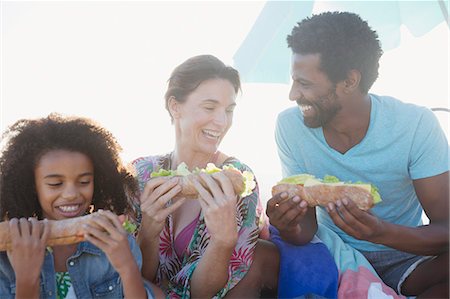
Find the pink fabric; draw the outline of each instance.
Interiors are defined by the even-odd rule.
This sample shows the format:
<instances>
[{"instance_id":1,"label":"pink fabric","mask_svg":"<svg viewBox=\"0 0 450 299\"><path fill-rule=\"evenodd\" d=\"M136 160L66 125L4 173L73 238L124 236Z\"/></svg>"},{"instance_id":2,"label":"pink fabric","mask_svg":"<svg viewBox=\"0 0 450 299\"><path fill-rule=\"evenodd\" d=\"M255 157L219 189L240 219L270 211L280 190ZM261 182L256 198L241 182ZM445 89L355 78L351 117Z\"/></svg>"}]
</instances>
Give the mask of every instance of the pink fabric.
<instances>
[{"instance_id":1,"label":"pink fabric","mask_svg":"<svg viewBox=\"0 0 450 299\"><path fill-rule=\"evenodd\" d=\"M375 275L368 269L362 266L360 266L357 271L348 270L340 274L340 282L338 292L338 298L356 298L381 299L385 298L396 299L404 298L406 297L396 294L394 290L393 290L383 283L380 278Z\"/></svg>"},{"instance_id":2,"label":"pink fabric","mask_svg":"<svg viewBox=\"0 0 450 299\"><path fill-rule=\"evenodd\" d=\"M175 239L174 242L174 248L177 255L181 260L183 255L183 254L188 245L191 240L197 224L198 222L198 217L196 217L193 221L182 229L182 230Z\"/></svg>"}]
</instances>

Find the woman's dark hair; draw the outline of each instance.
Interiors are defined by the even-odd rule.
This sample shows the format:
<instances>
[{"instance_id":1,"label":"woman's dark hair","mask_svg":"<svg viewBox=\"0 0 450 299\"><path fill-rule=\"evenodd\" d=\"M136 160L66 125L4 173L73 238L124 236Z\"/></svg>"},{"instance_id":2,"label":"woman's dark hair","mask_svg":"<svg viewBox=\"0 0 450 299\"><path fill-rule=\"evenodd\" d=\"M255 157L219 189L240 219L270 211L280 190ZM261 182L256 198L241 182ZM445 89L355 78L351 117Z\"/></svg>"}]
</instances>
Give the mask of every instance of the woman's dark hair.
<instances>
[{"instance_id":1,"label":"woman's dark hair","mask_svg":"<svg viewBox=\"0 0 450 299\"><path fill-rule=\"evenodd\" d=\"M361 79L359 87L363 93L367 93L377 78L378 74L379 60L383 52L381 48L377 33L370 28L366 21L363 21L357 14L346 12L327 12L304 19L293 28L291 35L287 37L288 46L295 53L304 55L309 54L320 54L321 70L326 73L328 77L334 84L346 79L349 71L353 69L358 70L361 74Z\"/></svg>"},{"instance_id":2,"label":"woman's dark hair","mask_svg":"<svg viewBox=\"0 0 450 299\"><path fill-rule=\"evenodd\" d=\"M214 56L210 55L199 55L188 59L174 69L168 81L168 88L165 94L165 102L166 108L169 112L168 105L169 100L172 96L179 102L184 102L189 94L192 92L203 82L210 79L221 79L228 80L233 86L236 93L240 90L241 85L238 71L230 66L226 66L224 63Z\"/></svg>"},{"instance_id":3,"label":"woman's dark hair","mask_svg":"<svg viewBox=\"0 0 450 299\"><path fill-rule=\"evenodd\" d=\"M132 207L128 199L137 191L137 184L133 176L123 165L119 156L121 148L111 133L90 119L77 117L64 117L57 114L51 114L47 117L38 119L22 119L7 128L3 135L3 148L0 158L0 220L9 219L15 217L27 217L36 216L41 220L42 212L36 192L34 171L41 157L52 150L65 150L84 154L91 159L94 169L94 189L93 200L94 210L101 209L107 209L119 214L132 212Z\"/></svg>"}]
</instances>

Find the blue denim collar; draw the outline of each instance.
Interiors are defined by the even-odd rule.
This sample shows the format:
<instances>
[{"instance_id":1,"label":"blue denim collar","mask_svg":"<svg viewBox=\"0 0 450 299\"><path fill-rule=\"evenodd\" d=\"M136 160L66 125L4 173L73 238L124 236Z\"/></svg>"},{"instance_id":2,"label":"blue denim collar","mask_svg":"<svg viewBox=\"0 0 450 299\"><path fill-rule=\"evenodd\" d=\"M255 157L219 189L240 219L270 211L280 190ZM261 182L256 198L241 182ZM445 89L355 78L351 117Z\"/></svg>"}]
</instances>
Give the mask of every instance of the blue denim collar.
<instances>
[{"instance_id":1,"label":"blue denim collar","mask_svg":"<svg viewBox=\"0 0 450 299\"><path fill-rule=\"evenodd\" d=\"M87 253L99 256L103 254L103 251L91 243L86 241L82 242L81 242L77 245L77 249L75 253L71 256L72 258L77 257L78 257L83 253ZM46 254L52 254L53 249L52 251L51 247L47 247L46 250Z\"/></svg>"},{"instance_id":2,"label":"blue denim collar","mask_svg":"<svg viewBox=\"0 0 450 299\"><path fill-rule=\"evenodd\" d=\"M75 253L72 257L78 257L83 253L87 253L99 256L103 254L103 251L99 248L91 243L86 241L79 243L77 247L77 251Z\"/></svg>"}]
</instances>

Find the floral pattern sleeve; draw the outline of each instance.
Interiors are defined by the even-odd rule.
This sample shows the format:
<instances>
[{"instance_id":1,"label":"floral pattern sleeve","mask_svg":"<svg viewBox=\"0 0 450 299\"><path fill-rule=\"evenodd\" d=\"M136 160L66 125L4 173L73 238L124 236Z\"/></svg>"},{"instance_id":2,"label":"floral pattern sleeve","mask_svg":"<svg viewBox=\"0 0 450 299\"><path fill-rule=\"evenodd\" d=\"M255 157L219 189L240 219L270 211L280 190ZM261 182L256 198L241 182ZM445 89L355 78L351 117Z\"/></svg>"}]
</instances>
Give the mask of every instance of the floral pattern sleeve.
<instances>
[{"instance_id":1,"label":"floral pattern sleeve","mask_svg":"<svg viewBox=\"0 0 450 299\"><path fill-rule=\"evenodd\" d=\"M159 285L165 290L168 298L190 298L190 279L207 247L210 238L205 225L203 214L201 213L192 237L187 248L181 258L175 253L174 244L174 238L172 220L170 215L166 221L166 225L161 234L159 247L160 263L157 276ZM230 260L229 269L229 279L223 289L218 292L214 298L223 298L229 290L235 286L247 273L253 261L253 254L260 231L259 226L259 222L262 210L262 206L260 202L258 185L257 183L251 195L239 199L236 207L237 211L238 241ZM149 180L151 171L161 166L155 164L163 163L160 158L150 157L135 160L134 164L138 178L141 192L145 185L145 183ZM251 171L249 167L234 158L229 158L225 164L231 164L242 171L246 170Z\"/></svg>"}]
</instances>

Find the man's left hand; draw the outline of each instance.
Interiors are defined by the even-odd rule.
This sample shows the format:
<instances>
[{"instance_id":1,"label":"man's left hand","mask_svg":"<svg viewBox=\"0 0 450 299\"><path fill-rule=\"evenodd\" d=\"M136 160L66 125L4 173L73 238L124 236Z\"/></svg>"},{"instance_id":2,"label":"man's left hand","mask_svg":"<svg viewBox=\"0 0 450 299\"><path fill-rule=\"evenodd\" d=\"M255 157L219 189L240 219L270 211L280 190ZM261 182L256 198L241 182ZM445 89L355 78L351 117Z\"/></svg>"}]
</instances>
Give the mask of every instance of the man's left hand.
<instances>
[{"instance_id":1,"label":"man's left hand","mask_svg":"<svg viewBox=\"0 0 450 299\"><path fill-rule=\"evenodd\" d=\"M376 243L378 238L382 233L385 228L385 225L383 221L369 212L360 210L352 200L346 198L337 201L335 204L331 203L327 205L326 209L334 223L341 229L349 235L360 240L364 240Z\"/></svg>"}]
</instances>

